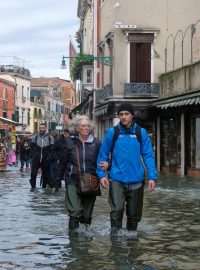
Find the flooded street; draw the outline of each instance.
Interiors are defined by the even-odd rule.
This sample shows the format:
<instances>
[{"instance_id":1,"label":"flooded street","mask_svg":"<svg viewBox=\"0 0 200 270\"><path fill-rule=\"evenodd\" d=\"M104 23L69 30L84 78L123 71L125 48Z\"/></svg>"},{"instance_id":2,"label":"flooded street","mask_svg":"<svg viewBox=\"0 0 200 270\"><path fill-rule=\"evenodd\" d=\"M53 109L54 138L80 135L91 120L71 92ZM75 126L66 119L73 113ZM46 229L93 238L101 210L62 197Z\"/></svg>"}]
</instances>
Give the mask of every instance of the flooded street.
<instances>
[{"instance_id":1,"label":"flooded street","mask_svg":"<svg viewBox=\"0 0 200 270\"><path fill-rule=\"evenodd\" d=\"M88 231L80 226L78 238L69 239L67 230L68 218L64 206L64 188L56 194L51 194L51 189L42 190L39 186L39 177L37 181L38 188L32 193L29 184L29 177L21 174L13 169L5 173L0 173L0 269L42 269L46 270L55 269L120 269L124 270L135 269L142 269L146 270L165 269L195 270L200 269L200 217L199 213L200 203L200 179L182 178L173 174L167 175L161 175L155 192L151 193L145 190L144 212L142 221L139 225L137 233L128 233L125 229L120 232L119 236L111 240L110 235L109 208L107 201L107 191L103 191L103 196L99 197L96 204L92 226Z\"/></svg>"}]
</instances>

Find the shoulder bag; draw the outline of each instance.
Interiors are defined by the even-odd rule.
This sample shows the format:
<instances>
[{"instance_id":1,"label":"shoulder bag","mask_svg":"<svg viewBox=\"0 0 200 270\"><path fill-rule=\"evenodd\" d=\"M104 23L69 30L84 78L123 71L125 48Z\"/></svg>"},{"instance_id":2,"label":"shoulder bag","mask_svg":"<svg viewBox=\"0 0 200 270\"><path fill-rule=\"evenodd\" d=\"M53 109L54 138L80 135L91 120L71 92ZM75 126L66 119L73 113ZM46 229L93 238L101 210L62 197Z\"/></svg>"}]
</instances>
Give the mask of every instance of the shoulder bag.
<instances>
[{"instance_id":1,"label":"shoulder bag","mask_svg":"<svg viewBox=\"0 0 200 270\"><path fill-rule=\"evenodd\" d=\"M80 164L79 153L78 148L76 145L77 158L79 177L79 181L78 192L80 195L87 196L99 196L101 195L99 179L98 178L96 175L93 175L89 173L81 173Z\"/></svg>"}]
</instances>

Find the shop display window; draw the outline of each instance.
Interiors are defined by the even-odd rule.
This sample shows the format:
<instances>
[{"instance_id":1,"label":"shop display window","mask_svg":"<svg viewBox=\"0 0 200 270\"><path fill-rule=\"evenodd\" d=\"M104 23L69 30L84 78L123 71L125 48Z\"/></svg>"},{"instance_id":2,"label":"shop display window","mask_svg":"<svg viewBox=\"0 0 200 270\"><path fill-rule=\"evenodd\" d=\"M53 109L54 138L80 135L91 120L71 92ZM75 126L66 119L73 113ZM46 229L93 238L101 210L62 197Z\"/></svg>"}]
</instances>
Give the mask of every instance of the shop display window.
<instances>
[{"instance_id":1,"label":"shop display window","mask_svg":"<svg viewBox=\"0 0 200 270\"><path fill-rule=\"evenodd\" d=\"M180 121L180 117L170 117L172 118L167 118L162 120L161 129L161 166L174 167L180 167L181 163L181 132Z\"/></svg>"},{"instance_id":2,"label":"shop display window","mask_svg":"<svg viewBox=\"0 0 200 270\"><path fill-rule=\"evenodd\" d=\"M193 168L200 169L200 117L192 117L191 122L191 127L190 142L191 148L190 146L191 152L191 168Z\"/></svg>"}]
</instances>

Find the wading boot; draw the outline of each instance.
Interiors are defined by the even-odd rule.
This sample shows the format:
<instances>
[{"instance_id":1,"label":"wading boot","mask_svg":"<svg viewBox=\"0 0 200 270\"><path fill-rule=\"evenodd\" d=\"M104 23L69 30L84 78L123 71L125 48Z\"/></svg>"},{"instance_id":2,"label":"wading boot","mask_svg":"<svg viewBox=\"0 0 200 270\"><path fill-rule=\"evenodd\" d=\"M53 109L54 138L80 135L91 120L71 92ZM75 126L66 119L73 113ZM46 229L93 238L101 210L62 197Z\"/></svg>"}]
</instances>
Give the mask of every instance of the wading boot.
<instances>
[{"instance_id":1,"label":"wading boot","mask_svg":"<svg viewBox=\"0 0 200 270\"><path fill-rule=\"evenodd\" d=\"M114 236L116 236L119 230L122 229L122 221L117 221L111 220L111 237Z\"/></svg>"},{"instance_id":2,"label":"wading boot","mask_svg":"<svg viewBox=\"0 0 200 270\"><path fill-rule=\"evenodd\" d=\"M74 237L79 235L78 234L77 230L79 226L79 221L75 219L70 218L69 220L68 233L70 237Z\"/></svg>"},{"instance_id":3,"label":"wading boot","mask_svg":"<svg viewBox=\"0 0 200 270\"><path fill-rule=\"evenodd\" d=\"M131 220L127 220L127 230L132 231L136 231L137 229L138 223L136 222Z\"/></svg>"}]
</instances>

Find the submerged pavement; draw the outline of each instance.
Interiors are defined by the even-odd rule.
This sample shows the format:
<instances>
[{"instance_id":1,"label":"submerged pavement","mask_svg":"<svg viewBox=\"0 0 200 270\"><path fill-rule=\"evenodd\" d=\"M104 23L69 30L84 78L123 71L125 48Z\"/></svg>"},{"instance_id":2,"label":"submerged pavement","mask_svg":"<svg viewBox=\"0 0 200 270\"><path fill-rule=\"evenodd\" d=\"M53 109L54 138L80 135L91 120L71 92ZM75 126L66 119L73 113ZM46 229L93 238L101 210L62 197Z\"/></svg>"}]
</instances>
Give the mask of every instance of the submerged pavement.
<instances>
[{"instance_id":1,"label":"submerged pavement","mask_svg":"<svg viewBox=\"0 0 200 270\"><path fill-rule=\"evenodd\" d=\"M98 198L94 211L94 216L91 228L87 230L81 226L79 230L79 238L69 239L67 229L68 219L64 204L64 187L58 193L52 194L50 189L40 189L38 177L36 190L32 193L29 183L29 176L20 174L17 168L10 167L8 171L0 174L0 269L42 269L46 270L55 269L142 269L146 270L165 269L195 270L200 269L200 217L199 213L200 205L200 179L181 177L172 174L160 176L155 192L149 193L146 187L145 194L143 218L139 225L137 233L131 233L123 229L115 239L110 238L109 206L107 200L107 190L103 191L102 196Z\"/></svg>"}]
</instances>

